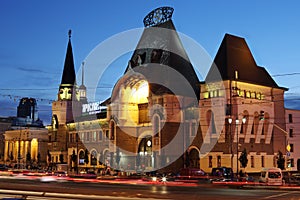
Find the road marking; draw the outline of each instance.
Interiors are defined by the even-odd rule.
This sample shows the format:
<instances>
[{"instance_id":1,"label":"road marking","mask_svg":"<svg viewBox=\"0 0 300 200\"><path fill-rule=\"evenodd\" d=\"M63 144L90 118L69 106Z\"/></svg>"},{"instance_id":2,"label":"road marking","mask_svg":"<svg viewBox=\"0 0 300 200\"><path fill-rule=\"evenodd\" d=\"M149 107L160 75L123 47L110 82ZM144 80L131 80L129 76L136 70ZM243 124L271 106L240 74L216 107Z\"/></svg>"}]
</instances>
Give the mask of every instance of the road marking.
<instances>
[{"instance_id":1,"label":"road marking","mask_svg":"<svg viewBox=\"0 0 300 200\"><path fill-rule=\"evenodd\" d=\"M279 197L288 195L294 193L298 193L298 191L290 191L292 192L287 192L278 194L265 197L262 199L269 199Z\"/></svg>"},{"instance_id":2,"label":"road marking","mask_svg":"<svg viewBox=\"0 0 300 200\"><path fill-rule=\"evenodd\" d=\"M47 200L63 198L72 199L86 199L91 200L93 199L98 200L103 199L108 200L106 199L123 200L165 200L167 199L147 198L143 197L137 193L137 197L131 197L107 196L93 195L73 194L62 193L44 192L36 192L28 191L14 190L10 190L0 189L0 196L7 195L15 195L20 196L25 195L28 197L25 199L47 199Z\"/></svg>"}]
</instances>

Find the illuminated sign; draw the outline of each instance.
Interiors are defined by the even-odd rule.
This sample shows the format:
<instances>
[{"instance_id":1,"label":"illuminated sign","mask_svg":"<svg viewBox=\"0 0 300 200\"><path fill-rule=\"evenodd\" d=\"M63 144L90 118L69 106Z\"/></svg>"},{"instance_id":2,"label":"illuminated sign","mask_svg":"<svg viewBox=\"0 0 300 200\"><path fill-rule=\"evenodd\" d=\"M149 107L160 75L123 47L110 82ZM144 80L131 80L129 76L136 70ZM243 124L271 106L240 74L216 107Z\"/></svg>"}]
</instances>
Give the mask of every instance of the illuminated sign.
<instances>
[{"instance_id":1,"label":"illuminated sign","mask_svg":"<svg viewBox=\"0 0 300 200\"><path fill-rule=\"evenodd\" d=\"M82 107L82 114L89 114L89 115L93 114L100 113L102 106L100 106L100 102L92 102L94 103L83 104Z\"/></svg>"}]
</instances>

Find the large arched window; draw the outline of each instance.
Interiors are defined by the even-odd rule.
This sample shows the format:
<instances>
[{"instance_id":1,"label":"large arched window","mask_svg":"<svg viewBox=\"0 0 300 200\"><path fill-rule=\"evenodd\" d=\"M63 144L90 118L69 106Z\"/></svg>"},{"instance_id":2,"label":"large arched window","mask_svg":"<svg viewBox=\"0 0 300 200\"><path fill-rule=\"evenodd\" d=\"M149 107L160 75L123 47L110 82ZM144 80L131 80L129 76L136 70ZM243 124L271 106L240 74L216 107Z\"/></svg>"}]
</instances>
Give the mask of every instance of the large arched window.
<instances>
[{"instance_id":1,"label":"large arched window","mask_svg":"<svg viewBox=\"0 0 300 200\"><path fill-rule=\"evenodd\" d=\"M90 155L91 165L97 165L97 152L94 150L93 150Z\"/></svg>"},{"instance_id":2,"label":"large arched window","mask_svg":"<svg viewBox=\"0 0 300 200\"><path fill-rule=\"evenodd\" d=\"M139 154L142 155L151 155L152 153L152 137L150 136L146 136L148 137L143 138L140 143L139 146Z\"/></svg>"},{"instance_id":3,"label":"large arched window","mask_svg":"<svg viewBox=\"0 0 300 200\"><path fill-rule=\"evenodd\" d=\"M194 148L190 150L189 155L187 159L190 159L188 160L189 166L189 167L196 168L200 168L200 164L199 162L200 158L199 155L199 151L196 149Z\"/></svg>"},{"instance_id":4,"label":"large arched window","mask_svg":"<svg viewBox=\"0 0 300 200\"><path fill-rule=\"evenodd\" d=\"M112 120L111 119L110 126L110 134L111 132L110 136L110 140L114 140L115 136L115 131L116 127L115 126L115 122Z\"/></svg>"},{"instance_id":5,"label":"large arched window","mask_svg":"<svg viewBox=\"0 0 300 200\"><path fill-rule=\"evenodd\" d=\"M209 133L214 134L216 134L216 128L215 123L214 114L210 109L207 113L207 123L209 127L208 126L209 132Z\"/></svg>"},{"instance_id":6,"label":"large arched window","mask_svg":"<svg viewBox=\"0 0 300 200\"><path fill-rule=\"evenodd\" d=\"M85 155L84 151L80 151L79 156L79 165L83 165L86 163L84 161Z\"/></svg>"},{"instance_id":7,"label":"large arched window","mask_svg":"<svg viewBox=\"0 0 300 200\"><path fill-rule=\"evenodd\" d=\"M160 119L159 115L155 115L153 118L153 133L154 137L159 137L160 133Z\"/></svg>"}]
</instances>

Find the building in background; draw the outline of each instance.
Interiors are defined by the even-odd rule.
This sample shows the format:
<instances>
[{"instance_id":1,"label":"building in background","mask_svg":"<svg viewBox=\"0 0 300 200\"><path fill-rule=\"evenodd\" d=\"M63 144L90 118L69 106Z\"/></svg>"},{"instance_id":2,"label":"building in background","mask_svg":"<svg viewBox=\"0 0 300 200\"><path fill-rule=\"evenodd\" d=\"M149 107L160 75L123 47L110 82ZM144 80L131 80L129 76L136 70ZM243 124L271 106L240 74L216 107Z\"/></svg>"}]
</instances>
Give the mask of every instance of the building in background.
<instances>
[{"instance_id":1,"label":"building in background","mask_svg":"<svg viewBox=\"0 0 300 200\"><path fill-rule=\"evenodd\" d=\"M39 167L47 165L46 159L47 155L48 130L44 127L43 122L39 119L38 114L37 104L35 98L21 98L18 108L17 106L17 117L13 118L8 129L7 128L4 134L4 150L3 154L4 158L4 163L13 166L17 168L32 167Z\"/></svg>"},{"instance_id":2,"label":"building in background","mask_svg":"<svg viewBox=\"0 0 300 200\"><path fill-rule=\"evenodd\" d=\"M17 116L14 120L13 122L13 126L28 126L43 127L43 121L39 119L38 114L38 109L36 99L32 98L25 97L20 100L19 105L17 108Z\"/></svg>"}]
</instances>

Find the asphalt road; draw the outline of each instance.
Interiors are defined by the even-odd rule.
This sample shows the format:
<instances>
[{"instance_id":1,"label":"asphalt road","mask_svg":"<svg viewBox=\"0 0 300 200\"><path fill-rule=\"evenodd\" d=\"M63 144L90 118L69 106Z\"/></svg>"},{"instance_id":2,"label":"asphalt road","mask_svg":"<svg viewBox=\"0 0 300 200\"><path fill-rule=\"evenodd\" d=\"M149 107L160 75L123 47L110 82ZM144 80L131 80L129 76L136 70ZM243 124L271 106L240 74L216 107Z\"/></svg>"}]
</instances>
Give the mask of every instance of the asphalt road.
<instances>
[{"instance_id":1,"label":"asphalt road","mask_svg":"<svg viewBox=\"0 0 300 200\"><path fill-rule=\"evenodd\" d=\"M279 190L257 189L241 189L216 186L209 184L204 184L196 186L173 186L159 185L119 184L99 183L67 182L57 183L59 182L44 183L34 180L26 180L0 179L0 198L3 199L10 197L21 197L23 193L28 195L26 199L43 199L54 200L63 198L66 199L124 199L132 200L147 199L162 199L191 200L198 199L205 200L228 199L232 200L241 199L251 199L255 200L259 199L282 200L291 200L300 199L300 190Z\"/></svg>"}]
</instances>

